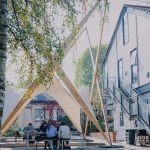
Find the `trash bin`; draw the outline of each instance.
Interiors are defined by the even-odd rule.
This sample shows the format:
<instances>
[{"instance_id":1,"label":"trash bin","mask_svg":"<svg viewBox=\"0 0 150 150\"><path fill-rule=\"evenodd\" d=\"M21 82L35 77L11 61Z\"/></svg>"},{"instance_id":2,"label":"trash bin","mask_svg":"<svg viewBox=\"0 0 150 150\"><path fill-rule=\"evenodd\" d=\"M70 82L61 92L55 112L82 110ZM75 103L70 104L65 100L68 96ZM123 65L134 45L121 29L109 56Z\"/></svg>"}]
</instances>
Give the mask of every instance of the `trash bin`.
<instances>
[{"instance_id":1,"label":"trash bin","mask_svg":"<svg viewBox=\"0 0 150 150\"><path fill-rule=\"evenodd\" d=\"M127 130L126 131L126 141L129 145L130 144L134 145L135 143L135 135L136 129L129 129Z\"/></svg>"}]
</instances>

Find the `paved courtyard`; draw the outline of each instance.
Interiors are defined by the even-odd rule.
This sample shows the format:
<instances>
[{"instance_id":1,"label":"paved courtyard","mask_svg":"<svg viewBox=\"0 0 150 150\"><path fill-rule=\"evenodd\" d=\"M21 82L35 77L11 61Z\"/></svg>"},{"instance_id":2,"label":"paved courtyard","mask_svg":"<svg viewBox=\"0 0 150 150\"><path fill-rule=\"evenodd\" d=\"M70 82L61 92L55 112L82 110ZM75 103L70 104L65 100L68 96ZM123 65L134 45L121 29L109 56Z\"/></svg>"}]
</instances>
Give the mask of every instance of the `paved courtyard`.
<instances>
[{"instance_id":1,"label":"paved courtyard","mask_svg":"<svg viewBox=\"0 0 150 150\"><path fill-rule=\"evenodd\" d=\"M73 149L76 150L135 150L137 149L129 148L83 148L85 149L79 148L81 149ZM0 150L27 150L23 148L0 148ZM150 148L144 149L146 148L142 148L139 150L150 150ZM27 149L29 150L35 150L35 148L34 148L30 149ZM43 149L37 149L40 150L45 150Z\"/></svg>"},{"instance_id":2,"label":"paved courtyard","mask_svg":"<svg viewBox=\"0 0 150 150\"><path fill-rule=\"evenodd\" d=\"M144 147L134 146L123 144L124 148L117 148L113 147L115 148L105 147L96 147L92 146L94 147L90 147L78 148L72 147L72 149L77 150L150 150L150 147ZM29 148L29 149L21 147L22 148L5 148L1 147L0 150L35 150L37 149L35 148ZM39 148L37 150L45 150L43 148Z\"/></svg>"},{"instance_id":3,"label":"paved courtyard","mask_svg":"<svg viewBox=\"0 0 150 150\"><path fill-rule=\"evenodd\" d=\"M81 144L77 142L73 147L73 142L71 148L75 150L150 150L150 147L144 147L132 145L126 144L126 142L121 142L113 143L113 147L107 146L105 142L101 140L97 140L97 141L92 144L94 145L89 145ZM33 147L26 148L25 145L21 145L17 144L21 142L20 141L16 144L13 144L13 146L11 146L0 144L0 150L36 150L35 145L29 145L31 146L35 146ZM43 147L43 145L38 144L38 146L37 150L44 150ZM74 137L77 139L80 137ZM12 147L13 148L8 148L8 147ZM14 142L14 139L13 140ZM79 148L80 147L82 148Z\"/></svg>"}]
</instances>

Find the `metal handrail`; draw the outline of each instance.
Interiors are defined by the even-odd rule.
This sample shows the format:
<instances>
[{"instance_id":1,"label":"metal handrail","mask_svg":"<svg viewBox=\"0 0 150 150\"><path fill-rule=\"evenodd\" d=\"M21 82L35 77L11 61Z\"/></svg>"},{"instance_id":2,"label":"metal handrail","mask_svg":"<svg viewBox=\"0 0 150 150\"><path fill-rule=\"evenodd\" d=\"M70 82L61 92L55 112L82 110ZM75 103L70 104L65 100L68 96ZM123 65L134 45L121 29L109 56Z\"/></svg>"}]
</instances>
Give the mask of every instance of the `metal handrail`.
<instances>
[{"instance_id":1,"label":"metal handrail","mask_svg":"<svg viewBox=\"0 0 150 150\"><path fill-rule=\"evenodd\" d=\"M110 78L114 78L116 81L116 77L109 77L111 76L107 77L107 76L103 74L104 75L100 75L99 79Z\"/></svg>"},{"instance_id":2,"label":"metal handrail","mask_svg":"<svg viewBox=\"0 0 150 150\"><path fill-rule=\"evenodd\" d=\"M108 78L115 79L115 85L116 83L116 77L108 77L103 74L103 75L99 77L100 84L101 82L102 84L102 88L104 88L104 87L103 83L104 85L104 79L108 79L106 80L110 79Z\"/></svg>"},{"instance_id":3,"label":"metal handrail","mask_svg":"<svg viewBox=\"0 0 150 150\"><path fill-rule=\"evenodd\" d=\"M134 88L133 87L133 86L129 84L129 86L132 90L136 92L137 96L133 96L127 97L123 94L125 93L123 93L117 88L119 91L120 92L124 95L125 99L127 99L138 98L139 95L143 100L148 99L150 99L150 97L146 98L142 98L144 97ZM110 79L114 78L115 80L115 85L116 83L116 77L109 77L111 76L108 77L103 74L104 75L101 75L100 79L99 77L100 81L104 81L102 80L106 78Z\"/></svg>"},{"instance_id":4,"label":"metal handrail","mask_svg":"<svg viewBox=\"0 0 150 150\"><path fill-rule=\"evenodd\" d=\"M118 102L121 103L121 101L119 101L117 97L110 88L107 89L114 95L115 99L117 99ZM129 114L128 110L123 106L125 105L122 105L122 106L127 113ZM127 100L127 102L128 102L128 101Z\"/></svg>"},{"instance_id":5,"label":"metal handrail","mask_svg":"<svg viewBox=\"0 0 150 150\"><path fill-rule=\"evenodd\" d=\"M116 81L116 77L109 77L101 75L103 76L98 78L101 79L110 78L114 78Z\"/></svg>"},{"instance_id":6,"label":"metal handrail","mask_svg":"<svg viewBox=\"0 0 150 150\"><path fill-rule=\"evenodd\" d=\"M139 96L131 96L127 98L122 91L115 87L124 97L126 100L132 99L133 98L137 98Z\"/></svg>"},{"instance_id":7,"label":"metal handrail","mask_svg":"<svg viewBox=\"0 0 150 150\"><path fill-rule=\"evenodd\" d=\"M112 86L112 88L113 86L115 90L117 90L126 101L127 103L127 108L129 103L129 106L131 104L129 100L132 99L130 100L137 98L137 101L135 102L139 103L144 102L145 104L145 101L143 100L147 99L149 98L146 98L144 99L142 95L135 89L133 89L133 88L130 84L129 87L130 89L135 92L136 95L132 96L130 96L132 95L128 93L128 90L127 92L126 89L122 89L129 94L128 98L121 90L116 87L116 81L116 77L107 77L107 79L108 85L112 85L109 87L106 88L110 90L112 94L115 94L110 87ZM146 125L150 125L149 124L143 117L144 117L143 114L140 113L138 116L144 121ZM125 105L123 104L122 106L126 112L130 114L131 113L130 106L129 107L129 109L130 110L126 109L126 103ZM110 82L112 81L108 80L112 78L113 78L115 79L114 83L115 81L115 84L113 83ZM106 80L106 78L104 75L103 78L100 79L104 81L105 78ZM115 96L115 100L116 98L119 102L119 103L122 101L119 101L118 97ZM136 109L138 110L137 111L140 109L144 109L141 107ZM102 83L104 83L103 81ZM147 109L146 110L147 112Z\"/></svg>"},{"instance_id":8,"label":"metal handrail","mask_svg":"<svg viewBox=\"0 0 150 150\"><path fill-rule=\"evenodd\" d=\"M134 89L132 85L129 85L132 90L139 96L143 99L143 95L142 97L141 93L139 93L135 88Z\"/></svg>"},{"instance_id":9,"label":"metal handrail","mask_svg":"<svg viewBox=\"0 0 150 150\"><path fill-rule=\"evenodd\" d=\"M134 88L130 85L131 88L137 95L138 96L145 102L144 100L146 100L150 99L150 97L144 98L143 97L139 91L138 93L138 90Z\"/></svg>"},{"instance_id":10,"label":"metal handrail","mask_svg":"<svg viewBox=\"0 0 150 150\"><path fill-rule=\"evenodd\" d=\"M138 94L137 96L133 96L127 97L124 95L124 93L122 93L119 89L115 87L121 94L123 94L124 98L127 100L134 98L138 98ZM102 76L104 77L99 79L102 80L100 79L104 80L102 79L109 78L107 79L111 78L114 78L115 80L115 85L116 83L116 77L110 77ZM108 81L108 83L109 83L109 82Z\"/></svg>"},{"instance_id":11,"label":"metal handrail","mask_svg":"<svg viewBox=\"0 0 150 150\"><path fill-rule=\"evenodd\" d=\"M149 98L146 98L144 99L142 95L134 88L131 86L130 86L133 91L137 94L140 99L140 100L138 100L138 104L139 103L142 103L140 102L139 101L142 100L140 101L144 102L144 104L146 104L144 100L147 99ZM149 123L150 119L147 123L147 119L146 121L145 119L141 114L137 115L142 118L142 119L146 124L147 125L149 126ZM147 109L148 108L144 107L144 111L146 109L148 116L150 114ZM141 107L137 109L143 109L143 107L138 106Z\"/></svg>"}]
</instances>

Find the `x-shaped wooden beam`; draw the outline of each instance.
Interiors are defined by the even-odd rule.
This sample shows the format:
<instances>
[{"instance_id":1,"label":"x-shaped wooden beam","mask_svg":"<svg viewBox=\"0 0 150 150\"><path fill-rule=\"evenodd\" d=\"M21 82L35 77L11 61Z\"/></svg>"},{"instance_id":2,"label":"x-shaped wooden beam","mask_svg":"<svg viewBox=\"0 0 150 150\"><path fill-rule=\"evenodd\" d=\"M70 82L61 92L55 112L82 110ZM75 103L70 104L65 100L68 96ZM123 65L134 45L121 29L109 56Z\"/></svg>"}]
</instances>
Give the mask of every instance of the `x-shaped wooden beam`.
<instances>
[{"instance_id":1,"label":"x-shaped wooden beam","mask_svg":"<svg viewBox=\"0 0 150 150\"><path fill-rule=\"evenodd\" d=\"M83 109L85 113L89 116L90 120L94 123L97 128L101 133L105 140L110 144L110 142L109 140L99 125L99 124L96 118L92 114L86 105L84 101L77 91L76 89L66 75L61 66L59 66L59 70L58 75L61 71L62 75L60 76L59 76L65 84L68 89L69 89L71 93ZM31 97L33 93L37 90L40 85L36 80L35 80L25 93L15 108L10 114L2 126L2 133L4 133L16 118L19 114L31 100ZM94 11L99 2L99 0L88 13L80 23L79 25L79 29L81 29L85 23ZM64 44L64 55L66 56L69 51L72 44L74 38L73 38L71 34L67 40L66 44ZM46 70L45 68L44 73ZM47 73L49 73L48 71Z\"/></svg>"}]
</instances>

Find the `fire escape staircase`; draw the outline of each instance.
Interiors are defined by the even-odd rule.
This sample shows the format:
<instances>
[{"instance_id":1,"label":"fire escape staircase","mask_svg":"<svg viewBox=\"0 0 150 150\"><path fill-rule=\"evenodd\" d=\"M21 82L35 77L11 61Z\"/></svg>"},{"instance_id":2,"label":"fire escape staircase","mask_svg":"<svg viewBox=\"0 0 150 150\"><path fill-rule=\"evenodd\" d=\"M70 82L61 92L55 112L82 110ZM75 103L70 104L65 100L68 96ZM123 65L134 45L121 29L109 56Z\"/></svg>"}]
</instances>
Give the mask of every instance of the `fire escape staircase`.
<instances>
[{"instance_id":1,"label":"fire escape staircase","mask_svg":"<svg viewBox=\"0 0 150 150\"><path fill-rule=\"evenodd\" d=\"M100 83L103 95L103 99L110 98L108 99L113 99L121 108L123 112L129 119L130 120L137 120L143 127L147 132L150 136L150 104L147 104L146 102L137 90L130 86L130 88L132 95L127 92L123 87L119 88L116 87L116 81L111 82L111 81L108 80L107 86L104 86L104 80L100 79L99 82Z\"/></svg>"}]
</instances>

